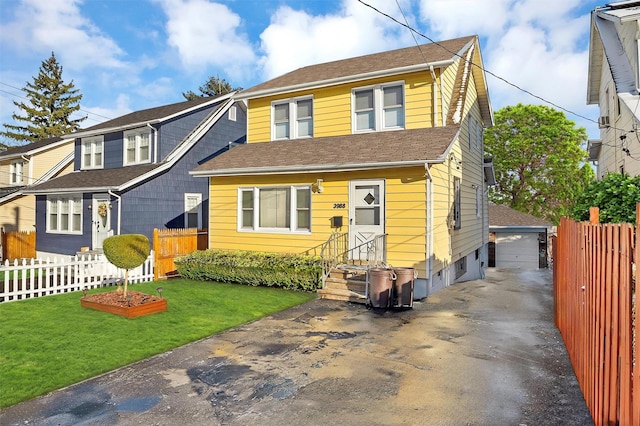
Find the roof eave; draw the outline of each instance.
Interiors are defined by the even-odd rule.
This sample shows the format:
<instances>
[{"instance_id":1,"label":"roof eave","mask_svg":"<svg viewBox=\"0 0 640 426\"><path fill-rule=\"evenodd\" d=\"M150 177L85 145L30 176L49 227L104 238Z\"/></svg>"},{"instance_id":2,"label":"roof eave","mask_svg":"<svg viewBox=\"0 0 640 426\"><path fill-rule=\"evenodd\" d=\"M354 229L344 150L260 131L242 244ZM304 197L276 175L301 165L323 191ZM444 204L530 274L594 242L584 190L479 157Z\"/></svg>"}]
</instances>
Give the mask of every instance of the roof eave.
<instances>
[{"instance_id":1,"label":"roof eave","mask_svg":"<svg viewBox=\"0 0 640 426\"><path fill-rule=\"evenodd\" d=\"M428 70L432 67L437 68L445 67L454 63L453 59L446 60L414 65L392 69L388 69L367 73L345 76L326 80L309 82L293 85L255 91L246 93L240 92L236 98L240 100L245 100L272 95L284 92L290 92L315 89L339 84L343 84L375 78Z\"/></svg>"},{"instance_id":2,"label":"roof eave","mask_svg":"<svg viewBox=\"0 0 640 426\"><path fill-rule=\"evenodd\" d=\"M195 177L208 177L241 176L272 175L309 173L357 171L393 168L400 168L420 166L427 164L436 164L444 162L444 158L439 158L432 160L420 160L391 162L369 163L336 164L316 165L291 166L277 167L278 168L268 167L241 168L218 170L194 171L188 172Z\"/></svg>"}]
</instances>

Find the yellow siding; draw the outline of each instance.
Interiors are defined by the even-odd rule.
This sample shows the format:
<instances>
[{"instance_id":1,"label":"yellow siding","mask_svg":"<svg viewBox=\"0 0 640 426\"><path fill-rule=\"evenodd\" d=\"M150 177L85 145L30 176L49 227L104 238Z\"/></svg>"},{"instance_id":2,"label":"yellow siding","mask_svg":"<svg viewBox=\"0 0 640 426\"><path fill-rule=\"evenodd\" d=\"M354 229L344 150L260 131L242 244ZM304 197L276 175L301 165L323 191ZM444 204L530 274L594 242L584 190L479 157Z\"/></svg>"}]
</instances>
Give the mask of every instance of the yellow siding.
<instances>
[{"instance_id":1,"label":"yellow siding","mask_svg":"<svg viewBox=\"0 0 640 426\"><path fill-rule=\"evenodd\" d=\"M257 142L265 142L271 140L271 102L297 97L313 95L314 101L314 137L320 137L351 134L352 127L351 120L351 91L355 88L395 81L404 81L406 109L406 129L431 127L433 123L432 77L429 71L422 71L386 78L380 78L317 89L310 91L301 91L249 100L248 132L247 139L248 143Z\"/></svg>"},{"instance_id":2,"label":"yellow siding","mask_svg":"<svg viewBox=\"0 0 640 426\"><path fill-rule=\"evenodd\" d=\"M349 180L376 179L384 179L386 186L386 232L388 236L388 262L393 265L419 267L424 272L426 233L426 210L424 169L420 167L410 168L359 172L331 173L308 175L256 176L212 178L210 184L210 214L209 223L210 247L221 249L243 249L276 252L288 252L299 253L325 242L333 231L330 225L330 217L338 215L343 216L344 226L338 231L348 233ZM287 233L279 234L259 232L237 232L237 187L293 185L309 185L319 178L323 179L323 193L312 193L312 233L304 235ZM345 204L345 209L335 209L334 204Z\"/></svg>"},{"instance_id":3,"label":"yellow siding","mask_svg":"<svg viewBox=\"0 0 640 426\"><path fill-rule=\"evenodd\" d=\"M33 162L33 175L34 179L40 178L40 177L48 172L60 162L65 157L72 152L74 148L74 142L71 142L35 155L32 160ZM72 160L70 164L74 164Z\"/></svg>"},{"instance_id":4,"label":"yellow siding","mask_svg":"<svg viewBox=\"0 0 640 426\"><path fill-rule=\"evenodd\" d=\"M441 80L442 100L441 98L443 112L443 116L446 117L449 111L450 104L452 97L453 89L455 84L455 80L460 64L460 58L451 65L445 69L441 76Z\"/></svg>"}]
</instances>

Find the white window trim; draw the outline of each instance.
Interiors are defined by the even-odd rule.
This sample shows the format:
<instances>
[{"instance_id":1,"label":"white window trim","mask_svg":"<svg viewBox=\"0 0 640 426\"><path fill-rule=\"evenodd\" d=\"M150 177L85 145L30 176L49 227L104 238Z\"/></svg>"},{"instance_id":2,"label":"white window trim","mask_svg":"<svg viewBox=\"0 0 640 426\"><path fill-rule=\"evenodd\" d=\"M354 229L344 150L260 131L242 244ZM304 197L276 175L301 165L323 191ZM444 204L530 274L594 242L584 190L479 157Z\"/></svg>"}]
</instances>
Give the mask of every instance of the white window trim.
<instances>
[{"instance_id":1,"label":"white window trim","mask_svg":"<svg viewBox=\"0 0 640 426\"><path fill-rule=\"evenodd\" d=\"M365 133L381 131L385 131L402 130L406 128L406 97L405 82L402 80L382 84L358 87L352 89L351 98L351 109L352 133ZM403 120L404 126L383 127L383 117L384 113L383 96L383 89L389 87L393 87L399 85L402 89L402 107L404 118ZM366 90L373 90L373 96L374 104L373 108L374 114L374 129L357 130L356 109L356 92L364 91Z\"/></svg>"},{"instance_id":2,"label":"white window trim","mask_svg":"<svg viewBox=\"0 0 640 426\"><path fill-rule=\"evenodd\" d=\"M10 185L22 185L24 182L24 161L13 161L10 165Z\"/></svg>"},{"instance_id":3,"label":"white window trim","mask_svg":"<svg viewBox=\"0 0 640 426\"><path fill-rule=\"evenodd\" d=\"M83 201L81 196L73 195L63 196L65 195L58 195L54 196L47 196L46 203L46 232L54 234L82 235L83 231ZM80 225L80 230L61 230L61 215L62 199L66 199L69 203L69 208L68 212L69 216L69 225L73 225L73 213L75 205L79 203ZM50 207L54 201L57 205L57 230L51 230L50 215Z\"/></svg>"},{"instance_id":4,"label":"white window trim","mask_svg":"<svg viewBox=\"0 0 640 426\"><path fill-rule=\"evenodd\" d=\"M231 121L237 121L237 107L236 105L232 105L229 109L228 114L228 120Z\"/></svg>"},{"instance_id":5,"label":"white window trim","mask_svg":"<svg viewBox=\"0 0 640 426\"><path fill-rule=\"evenodd\" d=\"M103 168L104 162L104 136L94 136L96 137L84 138L81 141L81 149L80 170L99 169ZM87 145L88 145L92 148L91 157L91 164L87 166L84 161ZM96 152L93 147L99 144L101 147L101 163L96 165L95 156Z\"/></svg>"},{"instance_id":6,"label":"white window trim","mask_svg":"<svg viewBox=\"0 0 640 426\"><path fill-rule=\"evenodd\" d=\"M313 138L315 122L315 108L313 96L309 95L307 96L303 96L286 99L282 99L271 102L271 140L285 140L296 139ZM311 117L312 125L312 134L300 136L298 127L297 104L300 101L305 101L310 99L312 102L312 113ZM289 108L289 138L276 138L275 115L275 106L288 104Z\"/></svg>"},{"instance_id":7,"label":"white window trim","mask_svg":"<svg viewBox=\"0 0 640 426\"><path fill-rule=\"evenodd\" d=\"M297 229L297 190L307 190L311 198L311 185L293 185L289 186L285 185L283 186L245 187L239 187L237 191L237 232L254 232L280 234L311 234L312 207L310 202L309 209L309 229ZM290 203L289 207L290 213L290 221L289 228L275 228L259 227L259 221L260 215L259 198L260 190L265 190L267 189L290 189ZM251 228L247 227L242 227L242 215L243 211L242 204L242 193L246 191L251 191L253 195L253 223Z\"/></svg>"},{"instance_id":8,"label":"white window trim","mask_svg":"<svg viewBox=\"0 0 640 426\"><path fill-rule=\"evenodd\" d=\"M151 129L147 128L140 128L133 130L125 131L123 134L123 166L137 165L142 164L147 164L151 162L152 136ZM149 146L148 147L149 154L148 155L148 159L140 160L141 135L144 134L148 135ZM130 162L127 161L127 153L128 137L131 135L135 135L135 157L134 161Z\"/></svg>"},{"instance_id":9,"label":"white window trim","mask_svg":"<svg viewBox=\"0 0 640 426\"><path fill-rule=\"evenodd\" d=\"M188 200L191 198L197 198L197 228L202 230L202 194L198 193L184 193L184 227L187 228L188 226L188 212L189 214L188 205Z\"/></svg>"}]
</instances>

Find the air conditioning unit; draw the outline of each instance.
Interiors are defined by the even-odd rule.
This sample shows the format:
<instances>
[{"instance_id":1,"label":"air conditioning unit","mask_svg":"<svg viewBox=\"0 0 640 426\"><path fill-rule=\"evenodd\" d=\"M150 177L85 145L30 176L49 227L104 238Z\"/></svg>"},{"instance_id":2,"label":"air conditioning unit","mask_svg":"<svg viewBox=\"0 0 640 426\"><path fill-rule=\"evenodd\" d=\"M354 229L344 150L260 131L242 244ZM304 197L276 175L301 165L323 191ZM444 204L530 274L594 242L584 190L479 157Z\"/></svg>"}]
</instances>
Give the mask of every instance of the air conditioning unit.
<instances>
[{"instance_id":1,"label":"air conditioning unit","mask_svg":"<svg viewBox=\"0 0 640 426\"><path fill-rule=\"evenodd\" d=\"M609 127L609 116L603 116L599 117L599 128L602 128Z\"/></svg>"}]
</instances>

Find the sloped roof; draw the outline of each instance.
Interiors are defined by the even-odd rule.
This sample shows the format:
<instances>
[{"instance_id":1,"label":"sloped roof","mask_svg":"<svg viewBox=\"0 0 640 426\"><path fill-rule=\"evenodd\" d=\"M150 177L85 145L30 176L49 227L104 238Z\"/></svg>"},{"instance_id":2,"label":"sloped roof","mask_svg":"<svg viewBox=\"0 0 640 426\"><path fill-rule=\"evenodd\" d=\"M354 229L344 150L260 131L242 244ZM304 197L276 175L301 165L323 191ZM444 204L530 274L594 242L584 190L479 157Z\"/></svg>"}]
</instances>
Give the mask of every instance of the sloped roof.
<instances>
[{"instance_id":1,"label":"sloped roof","mask_svg":"<svg viewBox=\"0 0 640 426\"><path fill-rule=\"evenodd\" d=\"M371 133L244 144L224 153L199 166L189 173L195 176L211 176L308 172L316 171L361 170L378 168L399 167L444 161L448 149L457 136L460 126L441 127Z\"/></svg>"},{"instance_id":2,"label":"sloped roof","mask_svg":"<svg viewBox=\"0 0 640 426\"><path fill-rule=\"evenodd\" d=\"M118 190L124 185L135 179L140 178L149 173L162 166L164 164L148 164L144 165L130 166L111 169L85 170L72 172L40 184L36 186L31 190L23 191L26 193L82 192Z\"/></svg>"},{"instance_id":3,"label":"sloped roof","mask_svg":"<svg viewBox=\"0 0 640 426\"><path fill-rule=\"evenodd\" d=\"M101 134L108 130L119 129L141 125L148 123L164 121L178 115L184 114L191 111L223 100L230 97L233 94L227 94L214 97L208 97L151 108L133 112L122 116L81 130L68 136L77 137L82 137L94 134Z\"/></svg>"},{"instance_id":4,"label":"sloped roof","mask_svg":"<svg viewBox=\"0 0 640 426\"><path fill-rule=\"evenodd\" d=\"M292 87L309 85L313 87L325 85L334 80L344 78L350 78L354 80L369 78L371 73L382 72L388 75L404 72L405 68L421 64L427 70L430 64L447 61L451 62L461 55L476 39L475 35L445 41L361 56L303 67L252 87L238 93L238 98L248 98L264 95L264 91L279 90L291 90Z\"/></svg>"},{"instance_id":5,"label":"sloped roof","mask_svg":"<svg viewBox=\"0 0 640 426\"><path fill-rule=\"evenodd\" d=\"M0 160L16 157L27 154L34 154L40 151L48 149L65 143L69 143L73 142L73 139L64 139L61 137L53 137L51 138L42 139L34 142L19 146L13 146L4 151L0 152Z\"/></svg>"},{"instance_id":6,"label":"sloped roof","mask_svg":"<svg viewBox=\"0 0 640 426\"><path fill-rule=\"evenodd\" d=\"M504 205L489 204L489 223L490 227L550 227L554 226L550 222L516 210Z\"/></svg>"}]
</instances>

